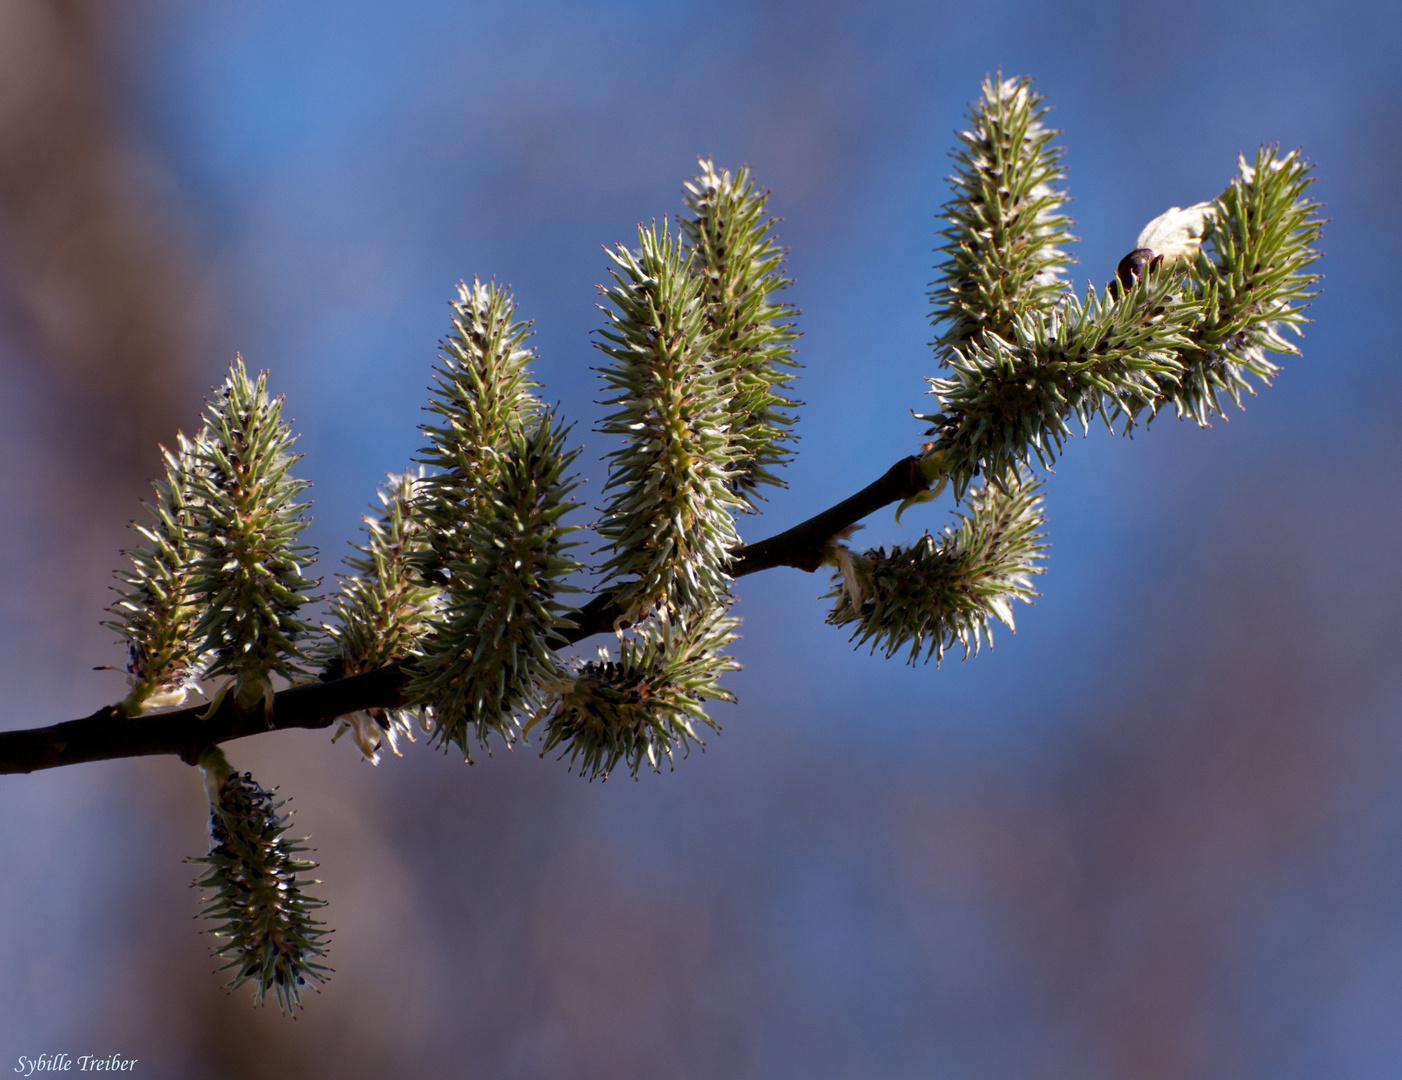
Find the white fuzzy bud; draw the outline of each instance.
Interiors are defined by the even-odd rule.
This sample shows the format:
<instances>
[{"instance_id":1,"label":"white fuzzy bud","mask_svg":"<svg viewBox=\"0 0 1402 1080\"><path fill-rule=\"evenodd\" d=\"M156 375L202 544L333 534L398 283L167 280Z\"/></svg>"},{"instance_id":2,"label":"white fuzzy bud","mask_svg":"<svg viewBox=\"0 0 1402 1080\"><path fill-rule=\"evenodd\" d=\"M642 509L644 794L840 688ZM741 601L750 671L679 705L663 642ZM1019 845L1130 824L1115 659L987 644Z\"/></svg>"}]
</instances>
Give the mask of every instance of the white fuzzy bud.
<instances>
[{"instance_id":1,"label":"white fuzzy bud","mask_svg":"<svg viewBox=\"0 0 1402 1080\"><path fill-rule=\"evenodd\" d=\"M1215 213L1215 203L1203 202L1186 208L1173 207L1148 223L1140 233L1135 245L1136 249L1150 249L1167 264L1194 257L1198 252L1207 223Z\"/></svg>"}]
</instances>

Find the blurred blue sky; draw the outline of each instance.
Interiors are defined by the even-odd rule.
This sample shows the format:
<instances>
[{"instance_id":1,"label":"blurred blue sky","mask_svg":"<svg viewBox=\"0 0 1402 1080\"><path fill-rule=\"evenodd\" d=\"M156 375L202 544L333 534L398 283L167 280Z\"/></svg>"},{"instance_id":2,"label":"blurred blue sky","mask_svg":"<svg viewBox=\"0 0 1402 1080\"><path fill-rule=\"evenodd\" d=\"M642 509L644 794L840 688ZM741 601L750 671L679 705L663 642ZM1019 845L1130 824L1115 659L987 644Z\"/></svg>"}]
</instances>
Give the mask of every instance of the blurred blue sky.
<instances>
[{"instance_id":1,"label":"blurred blue sky","mask_svg":"<svg viewBox=\"0 0 1402 1080\"><path fill-rule=\"evenodd\" d=\"M1300 360L1241 414L1204 432L1163 419L1130 442L1099 430L1070 446L1047 487L1052 546L1041 599L977 661L912 668L856 652L822 621L822 578L784 569L741 582L740 705L716 712L726 731L672 775L587 788L527 753L453 778L501 794L516 782L575 823L591 865L648 894L755 893L706 906L709 930L676 1007L698 1017L690 1040L731 1039L731 1076L1391 1077L1402 1067L1402 891L1393 871L1402 824L1397 658L1397 311L1402 159L1402 6L1394 4L1214 3L448 3L150 4L111 28L121 123L145 152L153 186L198 253L196 283L212 314L198 381L213 384L237 350L288 396L316 501L312 539L332 573L382 474L407 465L455 283L474 274L507 282L536 328L537 374L586 442L592 493L598 492L596 286L606 274L602 245L632 241L637 223L675 213L698 154L752 167L772 196L801 314L800 453L764 517L741 523L748 540L780 530L860 487L919 444L931 354L926 290L953 133L987 73L1034 74L1064 134L1080 281L1104 282L1146 221L1167 208L1212 198L1260 143L1304 148L1326 205L1324 284ZM34 1030L62 1041L72 1015L97 1015L122 979L111 928L80 908L115 875L112 851L133 839L87 833L54 806L83 783L66 775L3 786L0 803L52 826L42 843L8 837L13 864L40 877L56 849L78 866L68 902L36 912L11 877L0 903L30 934L97 950L105 977L80 990L84 958L60 949L49 958L69 988L0 1020L0 1051ZM1307 738L1287 743L1302 763L1331 762L1318 812L1221 795L1248 820L1305 820L1278 859L1268 829L1231 848L1232 819L1182 823L1225 762L1272 755L1253 743L1116 796L1133 760L1173 761L1211 700L1252 715L1296 708L1358 742L1339 762ZM1176 1030L1193 1052L1113 1037L1137 942L1177 939L1173 893L1200 873L1226 899L1206 939L1232 942ZM1077 847L1106 814L1152 803L1174 824L1134 843L1168 852L1178 832L1204 839L1201 860L1098 892L1095 851ZM488 1076L592 1075L590 1050L546 1022L481 1061L438 1026L416 1042L425 1076L462 1053ZM267 745L247 753L298 795L306 827L333 836L346 806L315 786L360 768L344 745L326 766L321 736L284 740L295 785ZM869 521L863 540L885 544L949 520L947 502ZM1010 916L1057 882L1061 845L1088 885L1066 885L1078 914ZM377 927L337 935L339 977L302 1023L348 987ZM516 880L457 832L424 844L422 867L450 858ZM388 769L441 780L450 763L418 761L354 773L358 798L383 799ZM100 815L143 765L105 765L88 813ZM101 705L111 685L88 682L56 692L55 714ZM1341 969L1324 976L1297 940L1327 925ZM981 853L983 829L1024 842L995 873ZM678 1075L661 1049L606 1075ZM421 981L490 997L490 978L438 973ZM355 891L366 864L343 858L334 888ZM1054 975L1085 945L1084 983ZM416 825L377 803L363 815ZM178 852L196 853L197 814Z\"/></svg>"},{"instance_id":2,"label":"blurred blue sky","mask_svg":"<svg viewBox=\"0 0 1402 1080\"><path fill-rule=\"evenodd\" d=\"M1265 142L1302 148L1319 166L1318 196L1329 203L1328 290L1315 309L1307 357L1237 423L1202 433L1161 426L1132 445L1100 433L1071 449L1050 490L1054 551L1043 601L1023 621L1036 630L975 665L935 673L852 657L818 617L819 579L787 571L741 585L751 655L778 649L793 679L773 678L762 662L739 680L750 702L846 732L876 679L888 694L870 738L932 738L949 721L980 739L1011 723L1016 740L1073 704L1105 641L1130 629L1134 584L1163 564L1151 539L1165 514L1202 513L1234 478L1285 452L1302 426L1348 440L1394 367L1386 336L1398 275L1376 244L1382 228L1397 229L1396 199L1384 197L1398 136L1382 120L1398 92L1399 9L1384 4L1337 10L1323 25L1303 6L1086 4L709 5L450 4L178 7L134 45L133 74L147 109L138 117L213 259L222 327L205 365L212 383L235 350L273 371L297 419L317 497L315 538L333 562L382 472L400 469L417 447L425 384L454 283L475 274L508 282L537 330L541 381L585 432L598 417L592 341L604 245L632 241L637 222L674 214L698 153L730 166L747 162L773 191L802 318L802 453L765 520L745 523L752 538L788 525L867 481L918 443L925 376L932 374L925 292L951 137L981 79L993 69L1035 74L1063 130L1079 232L1077 278L1102 282L1146 219L1221 191L1239 153ZM1090 667L1067 667L1056 643L1074 627ZM902 536L885 515L867 528L873 544ZM933 508L914 527L937 527L945 519Z\"/></svg>"},{"instance_id":3,"label":"blurred blue sky","mask_svg":"<svg viewBox=\"0 0 1402 1080\"><path fill-rule=\"evenodd\" d=\"M924 286L929 277L932 215L941 200L951 133L980 78L995 66L1036 73L1065 129L1084 275L1100 280L1142 222L1166 206L1220 191L1237 151L1267 140L1306 147L1313 159L1339 152L1338 100L1356 98L1383 73L1338 63L1353 44L1382 36L1362 18L1337 42L1247 35L1264 13L1210 16L1222 29L1204 36L1208 8L1159 20L1120 6L1088 7L1070 26L1054 9L912 5L876 13L836 5L714 6L702 21L686 6L416 5L385 8L247 7L217 12L183 8L136 46L145 125L197 227L214 252L225 325L207 365L212 382L235 348L273 370L291 398L318 488L318 533L329 553L351 528L375 477L412 454L427 373L453 282L475 273L508 281L537 327L543 381L584 426L593 421L595 286L604 274L601 244L630 240L637 221L672 213L698 152L729 165L747 161L774 190L803 317L805 439L792 493L775 499L774 514L803 515L908 450L921 431L908 417L930 371ZM1074 451L1108 469L1140 451L1101 438ZM1227 41L1252 39L1250 57L1226 56Z\"/></svg>"}]
</instances>

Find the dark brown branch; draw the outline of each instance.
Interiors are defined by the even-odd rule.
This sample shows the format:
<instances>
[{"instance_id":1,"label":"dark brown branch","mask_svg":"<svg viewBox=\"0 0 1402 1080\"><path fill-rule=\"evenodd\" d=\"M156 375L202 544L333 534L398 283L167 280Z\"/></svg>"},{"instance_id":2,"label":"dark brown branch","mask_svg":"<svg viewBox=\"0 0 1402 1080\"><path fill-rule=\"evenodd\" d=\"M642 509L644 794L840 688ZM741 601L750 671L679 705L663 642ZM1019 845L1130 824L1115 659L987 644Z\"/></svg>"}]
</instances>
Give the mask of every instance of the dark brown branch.
<instances>
[{"instance_id":1,"label":"dark brown branch","mask_svg":"<svg viewBox=\"0 0 1402 1080\"><path fill-rule=\"evenodd\" d=\"M846 500L784 532L755 544L742 546L733 551L734 561L730 573L735 578L779 566L790 566L810 572L816 571L824 562L831 542L842 531L883 507L915 495L930 486L922 480L917 457L908 457L896 463L880 478Z\"/></svg>"},{"instance_id":2,"label":"dark brown branch","mask_svg":"<svg viewBox=\"0 0 1402 1080\"><path fill-rule=\"evenodd\" d=\"M43 728L0 732L0 773L23 773L91 761L128 757L173 754L192 765L207 746L272 730L327 727L339 717L358 710L400 706L408 672L397 664L366 673L289 688L276 694L271 719L260 710L242 711L228 698L210 719L201 719L207 704L138 718L124 717L109 705L87 717ZM879 509L925 490L915 457L899 460L880 479L833 507L774 537L734 549L731 575L737 578L782 565L813 572L823 564L829 544L841 531ZM569 644L612 629L623 613L608 591L597 595L576 613L576 628L564 634Z\"/></svg>"},{"instance_id":3,"label":"dark brown branch","mask_svg":"<svg viewBox=\"0 0 1402 1080\"><path fill-rule=\"evenodd\" d=\"M737 578L779 566L788 566L811 572L815 571L823 564L830 543L839 533L882 507L909 497L929 488L920 475L917 457L908 457L899 461L877 480L842 502L786 531L752 545L743 545L732 550L731 577ZM597 595L575 614L576 628L565 632L565 639L572 644L599 633L611 632L624 610L613 602L613 593L605 592Z\"/></svg>"},{"instance_id":4,"label":"dark brown branch","mask_svg":"<svg viewBox=\"0 0 1402 1080\"><path fill-rule=\"evenodd\" d=\"M405 674L397 664L328 682L294 686L276 694L270 720L260 708L249 712L238 709L229 697L210 719L201 719L209 704L136 718L124 717L110 705L87 717L43 728L0 732L0 773L22 773L91 761L127 757L172 754L193 765L201 752L210 745L278 729L328 727L337 717L362 709L391 707L401 703Z\"/></svg>"}]
</instances>

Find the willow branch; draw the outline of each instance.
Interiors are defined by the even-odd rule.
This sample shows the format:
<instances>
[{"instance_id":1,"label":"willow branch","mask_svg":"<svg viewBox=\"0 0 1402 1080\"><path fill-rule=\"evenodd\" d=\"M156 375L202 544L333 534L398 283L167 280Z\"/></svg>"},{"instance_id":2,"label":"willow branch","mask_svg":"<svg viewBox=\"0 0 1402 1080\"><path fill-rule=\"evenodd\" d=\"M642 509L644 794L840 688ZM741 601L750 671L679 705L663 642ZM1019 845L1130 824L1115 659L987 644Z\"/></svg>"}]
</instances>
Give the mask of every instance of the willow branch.
<instances>
[{"instance_id":1,"label":"willow branch","mask_svg":"<svg viewBox=\"0 0 1402 1080\"><path fill-rule=\"evenodd\" d=\"M212 716L204 718L208 704L135 718L123 716L114 706L106 706L91 715L47 727L0 732L0 774L23 773L99 760L171 754L193 765L206 747L235 739L290 728L324 729L340 717L359 710L401 706L409 672L398 663L358 675L291 687L275 694L271 715L258 708L243 710L229 694ZM729 576L737 578L782 565L813 572L823 564L830 543L840 532L883 507L925 490L915 457L898 461L879 479L833 507L771 538L733 549ZM610 591L599 594L575 613L575 627L562 634L569 645L615 628L624 613Z\"/></svg>"},{"instance_id":2,"label":"willow branch","mask_svg":"<svg viewBox=\"0 0 1402 1080\"><path fill-rule=\"evenodd\" d=\"M743 545L732 552L731 576L736 578L778 566L790 566L810 572L816 571L825 561L830 543L842 531L883 507L908 498L928 489L929 484L922 479L917 458L912 456L898 461L880 478L847 499L782 533L752 545Z\"/></svg>"},{"instance_id":3,"label":"willow branch","mask_svg":"<svg viewBox=\"0 0 1402 1080\"><path fill-rule=\"evenodd\" d=\"M211 718L201 718L210 706L203 704L175 711L134 718L123 716L114 706L107 706L86 717L46 727L0 733L0 773L24 773L85 762L128 757L172 754L193 765L202 751L210 745L278 729L328 727L337 717L362 709L402 705L401 688L407 676L397 664L328 682L294 686L276 694L271 715L266 717L262 709L241 710L229 694Z\"/></svg>"}]
</instances>

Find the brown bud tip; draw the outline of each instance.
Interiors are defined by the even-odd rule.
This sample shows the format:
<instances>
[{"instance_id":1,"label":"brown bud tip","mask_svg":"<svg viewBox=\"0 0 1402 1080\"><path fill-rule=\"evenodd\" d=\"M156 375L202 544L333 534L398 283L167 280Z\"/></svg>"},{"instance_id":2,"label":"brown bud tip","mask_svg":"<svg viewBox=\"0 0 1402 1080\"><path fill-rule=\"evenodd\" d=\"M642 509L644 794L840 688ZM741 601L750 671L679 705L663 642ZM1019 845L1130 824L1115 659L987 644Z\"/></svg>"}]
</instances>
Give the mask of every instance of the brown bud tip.
<instances>
[{"instance_id":1,"label":"brown bud tip","mask_svg":"<svg viewBox=\"0 0 1402 1080\"><path fill-rule=\"evenodd\" d=\"M1118 265L1116 272L1116 276L1122 288L1129 289L1135 281L1139 279L1155 257L1155 253L1149 248L1136 248L1125 256Z\"/></svg>"},{"instance_id":2,"label":"brown bud tip","mask_svg":"<svg viewBox=\"0 0 1402 1080\"><path fill-rule=\"evenodd\" d=\"M1116 271L1116 282L1111 283L1111 293L1118 298L1126 290L1130 289L1137 280L1141 279L1146 271L1151 272L1164 261L1162 256L1147 248L1136 248L1121 260Z\"/></svg>"}]
</instances>

